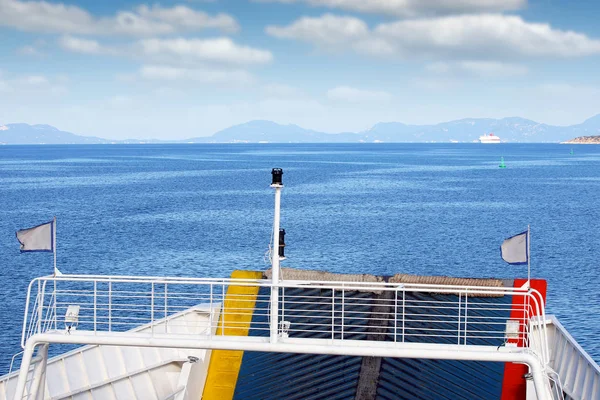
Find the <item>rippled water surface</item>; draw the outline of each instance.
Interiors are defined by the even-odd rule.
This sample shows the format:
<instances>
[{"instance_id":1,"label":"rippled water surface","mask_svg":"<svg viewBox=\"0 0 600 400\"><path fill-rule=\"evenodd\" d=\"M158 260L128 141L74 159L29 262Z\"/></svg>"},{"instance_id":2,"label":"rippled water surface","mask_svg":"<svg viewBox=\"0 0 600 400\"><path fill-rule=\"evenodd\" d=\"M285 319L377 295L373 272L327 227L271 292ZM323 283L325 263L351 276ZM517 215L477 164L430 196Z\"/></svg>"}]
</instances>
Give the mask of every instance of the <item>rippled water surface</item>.
<instances>
[{"instance_id":1,"label":"rippled water surface","mask_svg":"<svg viewBox=\"0 0 600 400\"><path fill-rule=\"evenodd\" d=\"M284 168L282 226L287 230L286 266L299 268L392 275L396 272L458 276L511 278L527 276L526 268L506 265L500 258L498 247L504 238L532 227L532 276L549 280L548 312L554 314L596 361L600 361L600 262L600 146L578 146L572 156L565 145L391 144L303 145L262 145L0 146L0 296L0 322L3 326L0 343L0 373L6 372L11 356L21 349L19 345L26 288L31 278L52 273L52 255L43 253L20 254L14 231L58 217L58 266L65 273L91 273L228 277L233 269L267 269L263 259L271 235L273 192L269 187L271 167ZM508 168L497 168L502 155Z\"/></svg>"}]
</instances>

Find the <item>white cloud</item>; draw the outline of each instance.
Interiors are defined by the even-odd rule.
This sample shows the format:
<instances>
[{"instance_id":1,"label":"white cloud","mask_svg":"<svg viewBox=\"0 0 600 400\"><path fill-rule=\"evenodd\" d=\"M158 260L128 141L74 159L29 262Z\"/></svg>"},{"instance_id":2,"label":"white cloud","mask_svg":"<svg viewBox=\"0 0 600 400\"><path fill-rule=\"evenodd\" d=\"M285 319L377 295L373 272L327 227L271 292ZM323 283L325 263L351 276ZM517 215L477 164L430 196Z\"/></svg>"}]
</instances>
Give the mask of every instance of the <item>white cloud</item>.
<instances>
[{"instance_id":1,"label":"white cloud","mask_svg":"<svg viewBox=\"0 0 600 400\"><path fill-rule=\"evenodd\" d=\"M78 7L40 1L24 2L16 0L0 0L0 25L16 28L24 31L45 32L70 32L87 33L95 22L90 14Z\"/></svg>"},{"instance_id":2,"label":"white cloud","mask_svg":"<svg viewBox=\"0 0 600 400\"><path fill-rule=\"evenodd\" d=\"M496 14L486 14L482 15L466 15L401 21L378 25L373 34L386 40L396 48L399 54L407 54L417 52L423 55L433 54L454 57L493 55L505 57L514 56L556 56L567 57L588 55L600 52L600 40L589 39L586 35L574 32L554 29L548 24L526 22L521 17Z\"/></svg>"},{"instance_id":3,"label":"white cloud","mask_svg":"<svg viewBox=\"0 0 600 400\"><path fill-rule=\"evenodd\" d=\"M591 38L580 33L555 29L548 24L526 22L521 17L498 14L464 15L403 20L391 23L380 24L370 31L360 19L349 17L336 17L328 14L318 18L302 18L286 27L271 26L266 28L267 33L277 37L307 41L319 46L328 46L335 45L370 55L398 56L403 58L446 59L505 59L519 57L573 57L600 54L600 40Z\"/></svg>"},{"instance_id":4,"label":"white cloud","mask_svg":"<svg viewBox=\"0 0 600 400\"><path fill-rule=\"evenodd\" d=\"M60 3L51 3L43 1L0 0L0 26L6 26L28 32L111 35L119 34L126 35L139 35L143 36L167 34L182 32L196 31L209 28L214 28L229 32L239 31L239 26L233 17L226 14L220 14L212 16L201 11L197 11L185 6L177 6L170 8L140 6L132 11L119 11L113 17L98 18L92 15L87 11L79 7Z\"/></svg>"},{"instance_id":5,"label":"white cloud","mask_svg":"<svg viewBox=\"0 0 600 400\"><path fill-rule=\"evenodd\" d=\"M268 26L265 28L267 33L278 38L295 39L326 46L342 44L348 41L360 39L368 35L369 31L367 24L358 18L337 16L330 14L326 14L318 18L305 17L301 18L290 25L286 27Z\"/></svg>"},{"instance_id":6,"label":"white cloud","mask_svg":"<svg viewBox=\"0 0 600 400\"><path fill-rule=\"evenodd\" d=\"M492 61L466 61L450 62L438 62L427 64L425 67L427 71L438 74L464 74L473 75L481 77L512 77L528 74L528 68L522 65Z\"/></svg>"},{"instance_id":7,"label":"white cloud","mask_svg":"<svg viewBox=\"0 0 600 400\"><path fill-rule=\"evenodd\" d=\"M89 54L109 54L114 53L114 50L105 47L99 44L99 42L95 40L84 39L71 36L63 36L59 41L60 46L64 49L70 51L78 53Z\"/></svg>"},{"instance_id":8,"label":"white cloud","mask_svg":"<svg viewBox=\"0 0 600 400\"><path fill-rule=\"evenodd\" d=\"M9 92L24 96L34 95L38 99L46 98L43 96L53 96L62 95L69 92L64 84L66 82L60 77L48 77L44 75L12 75L0 79L0 92ZM20 104L15 96L13 99L17 104Z\"/></svg>"},{"instance_id":9,"label":"white cloud","mask_svg":"<svg viewBox=\"0 0 600 400\"><path fill-rule=\"evenodd\" d=\"M246 71L242 70L230 70L203 68L179 68L161 65L143 65L138 74L143 78L149 80L176 82L194 82L202 84L233 85L247 85L254 83L254 77Z\"/></svg>"},{"instance_id":10,"label":"white cloud","mask_svg":"<svg viewBox=\"0 0 600 400\"><path fill-rule=\"evenodd\" d=\"M46 55L42 50L46 45L46 41L42 39L36 39L32 44L28 45L24 45L16 50L17 54L27 56L33 56L38 57Z\"/></svg>"},{"instance_id":11,"label":"white cloud","mask_svg":"<svg viewBox=\"0 0 600 400\"><path fill-rule=\"evenodd\" d=\"M132 97L124 95L118 95L110 97L107 101L107 104L115 108L124 108L128 107L132 105L134 100Z\"/></svg>"},{"instance_id":12,"label":"white cloud","mask_svg":"<svg viewBox=\"0 0 600 400\"><path fill-rule=\"evenodd\" d=\"M9 85L5 82L1 80L0 81L0 93L6 93L11 91L11 89Z\"/></svg>"},{"instance_id":13,"label":"white cloud","mask_svg":"<svg viewBox=\"0 0 600 400\"><path fill-rule=\"evenodd\" d=\"M299 88L284 84L274 83L263 85L264 93L268 96L275 98L288 98L303 97L305 94Z\"/></svg>"},{"instance_id":14,"label":"white cloud","mask_svg":"<svg viewBox=\"0 0 600 400\"><path fill-rule=\"evenodd\" d=\"M187 39L183 38L171 39L155 39L145 39L138 42L140 48L143 55L159 60L173 62L177 61L190 63L207 62L235 65L240 65L263 64L271 62L273 57L269 51L238 45L228 38L204 39Z\"/></svg>"},{"instance_id":15,"label":"white cloud","mask_svg":"<svg viewBox=\"0 0 600 400\"><path fill-rule=\"evenodd\" d=\"M174 98L185 95L185 91L180 89L176 89L168 86L162 86L153 90L154 95L162 100L169 98L173 99Z\"/></svg>"},{"instance_id":16,"label":"white cloud","mask_svg":"<svg viewBox=\"0 0 600 400\"><path fill-rule=\"evenodd\" d=\"M599 96L600 94L600 87L591 85L578 85L567 83L544 83L539 85L536 89L545 95L560 96L586 97Z\"/></svg>"},{"instance_id":17,"label":"white cloud","mask_svg":"<svg viewBox=\"0 0 600 400\"><path fill-rule=\"evenodd\" d=\"M482 77L507 76L515 76L526 75L528 72L528 68L522 65L513 64L488 61L463 61L458 63L459 67Z\"/></svg>"},{"instance_id":18,"label":"white cloud","mask_svg":"<svg viewBox=\"0 0 600 400\"><path fill-rule=\"evenodd\" d=\"M452 66L450 63L446 62L435 62L426 65L425 68L428 72L430 72L438 74L443 74L448 73L452 71Z\"/></svg>"},{"instance_id":19,"label":"white cloud","mask_svg":"<svg viewBox=\"0 0 600 400\"><path fill-rule=\"evenodd\" d=\"M33 56L37 56L41 54L37 48L33 46L29 45L24 45L26 46L23 46L17 50L17 53L21 55Z\"/></svg>"},{"instance_id":20,"label":"white cloud","mask_svg":"<svg viewBox=\"0 0 600 400\"><path fill-rule=\"evenodd\" d=\"M441 79L437 78L424 78L420 77L412 80L411 85L415 88L419 90L424 90L438 92L451 90L455 91L461 84L459 81L445 78Z\"/></svg>"},{"instance_id":21,"label":"white cloud","mask_svg":"<svg viewBox=\"0 0 600 400\"><path fill-rule=\"evenodd\" d=\"M211 16L203 12L195 11L185 6L180 5L170 8L163 8L157 5L150 7L143 5L137 9L140 16L153 20L163 21L173 26L177 26L191 30L199 30L209 28L214 28L229 32L237 32L239 29L239 25L235 19L228 14L220 13L214 16Z\"/></svg>"},{"instance_id":22,"label":"white cloud","mask_svg":"<svg viewBox=\"0 0 600 400\"><path fill-rule=\"evenodd\" d=\"M327 91L327 96L330 100L354 103L363 102L386 102L392 100L392 95L386 92L382 91L363 90L347 86L339 86Z\"/></svg>"},{"instance_id":23,"label":"white cloud","mask_svg":"<svg viewBox=\"0 0 600 400\"><path fill-rule=\"evenodd\" d=\"M389 41L385 39L376 37L371 35L364 38L353 43L350 43L350 47L351 47L357 52L363 54L376 56L381 57L393 56L397 54L397 49L394 44Z\"/></svg>"},{"instance_id":24,"label":"white cloud","mask_svg":"<svg viewBox=\"0 0 600 400\"><path fill-rule=\"evenodd\" d=\"M295 3L305 3L312 6L343 9L344 10L368 13L375 13L387 15L408 16L413 16L423 14L433 15L442 14L483 12L491 12L513 10L519 9L526 6L528 0L257 0L264 2Z\"/></svg>"},{"instance_id":25,"label":"white cloud","mask_svg":"<svg viewBox=\"0 0 600 400\"><path fill-rule=\"evenodd\" d=\"M78 53L89 54L101 54L117 56L128 56L143 60L147 63L189 67L194 67L210 65L224 67L238 67L270 63L273 58L271 52L237 44L229 38L199 39L188 39L184 38L164 39L157 38L143 39L137 41L131 45L105 46L95 40L76 37L68 35L62 37L59 41L60 46L66 50Z\"/></svg>"},{"instance_id":26,"label":"white cloud","mask_svg":"<svg viewBox=\"0 0 600 400\"><path fill-rule=\"evenodd\" d=\"M49 83L47 78L45 76L39 75L30 75L32 76L28 76L20 78L18 80L24 84L34 86L45 85Z\"/></svg>"}]
</instances>

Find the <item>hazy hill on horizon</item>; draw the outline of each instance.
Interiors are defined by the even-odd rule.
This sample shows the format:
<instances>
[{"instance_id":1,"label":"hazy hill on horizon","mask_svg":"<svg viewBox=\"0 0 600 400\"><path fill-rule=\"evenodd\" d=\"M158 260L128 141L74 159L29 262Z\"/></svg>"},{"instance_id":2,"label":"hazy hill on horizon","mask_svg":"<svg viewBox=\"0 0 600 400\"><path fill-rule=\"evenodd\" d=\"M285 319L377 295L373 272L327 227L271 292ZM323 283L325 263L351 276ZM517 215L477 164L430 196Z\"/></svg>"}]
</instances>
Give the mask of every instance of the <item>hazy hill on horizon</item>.
<instances>
[{"instance_id":1,"label":"hazy hill on horizon","mask_svg":"<svg viewBox=\"0 0 600 400\"><path fill-rule=\"evenodd\" d=\"M468 118L430 125L411 125L398 122L379 122L369 129L361 132L326 133L303 128L294 124L283 125L272 121L262 120L254 120L227 128L205 137L198 137L182 140L131 139L123 140L109 140L97 137L83 136L63 131L49 125L30 125L23 123L0 125L0 144L98 144L121 143L237 143L241 142L256 143L260 142L295 143L388 142L447 142L451 141L468 142L476 141L482 135L492 132L507 142L559 142L568 140L578 136L589 136L600 135L600 113L579 124L568 126L554 126L519 117L511 117L499 119L487 118Z\"/></svg>"},{"instance_id":2,"label":"hazy hill on horizon","mask_svg":"<svg viewBox=\"0 0 600 400\"><path fill-rule=\"evenodd\" d=\"M68 132L62 131L52 126L43 124L30 125L23 123L16 123L14 124L0 125L0 144L96 144L109 143L109 141L96 137L78 135Z\"/></svg>"}]
</instances>

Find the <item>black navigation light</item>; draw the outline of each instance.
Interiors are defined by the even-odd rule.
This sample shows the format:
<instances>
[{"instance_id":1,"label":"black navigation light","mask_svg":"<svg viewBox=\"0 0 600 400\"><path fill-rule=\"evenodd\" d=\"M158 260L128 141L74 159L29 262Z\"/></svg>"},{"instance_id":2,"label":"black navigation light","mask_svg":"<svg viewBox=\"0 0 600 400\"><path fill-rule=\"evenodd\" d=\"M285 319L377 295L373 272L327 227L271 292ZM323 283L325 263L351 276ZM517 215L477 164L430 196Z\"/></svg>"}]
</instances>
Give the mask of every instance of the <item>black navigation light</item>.
<instances>
[{"instance_id":1,"label":"black navigation light","mask_svg":"<svg viewBox=\"0 0 600 400\"><path fill-rule=\"evenodd\" d=\"M273 168L272 171L272 185L282 185L282 180L283 170L280 168Z\"/></svg>"},{"instance_id":2,"label":"black navigation light","mask_svg":"<svg viewBox=\"0 0 600 400\"><path fill-rule=\"evenodd\" d=\"M286 233L285 229L280 229L279 232L279 257L281 258L285 258L284 252L285 244L285 235Z\"/></svg>"}]
</instances>

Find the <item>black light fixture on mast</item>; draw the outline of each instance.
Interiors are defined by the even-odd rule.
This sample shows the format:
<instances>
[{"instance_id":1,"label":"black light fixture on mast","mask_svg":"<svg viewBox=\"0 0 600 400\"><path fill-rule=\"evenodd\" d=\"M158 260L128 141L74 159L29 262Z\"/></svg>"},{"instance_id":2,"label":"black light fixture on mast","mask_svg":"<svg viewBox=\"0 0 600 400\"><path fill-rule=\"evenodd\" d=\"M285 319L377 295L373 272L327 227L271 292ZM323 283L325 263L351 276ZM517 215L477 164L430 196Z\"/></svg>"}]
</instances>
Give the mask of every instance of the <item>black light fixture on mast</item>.
<instances>
[{"instance_id":1,"label":"black light fixture on mast","mask_svg":"<svg viewBox=\"0 0 600 400\"><path fill-rule=\"evenodd\" d=\"M279 230L279 248L278 252L280 259L285 259L285 253L284 255L285 249L285 236L286 232L283 228Z\"/></svg>"},{"instance_id":2,"label":"black light fixture on mast","mask_svg":"<svg viewBox=\"0 0 600 400\"><path fill-rule=\"evenodd\" d=\"M272 185L270 186L283 186L282 184L282 180L283 170L280 168L273 168L272 171Z\"/></svg>"}]
</instances>

